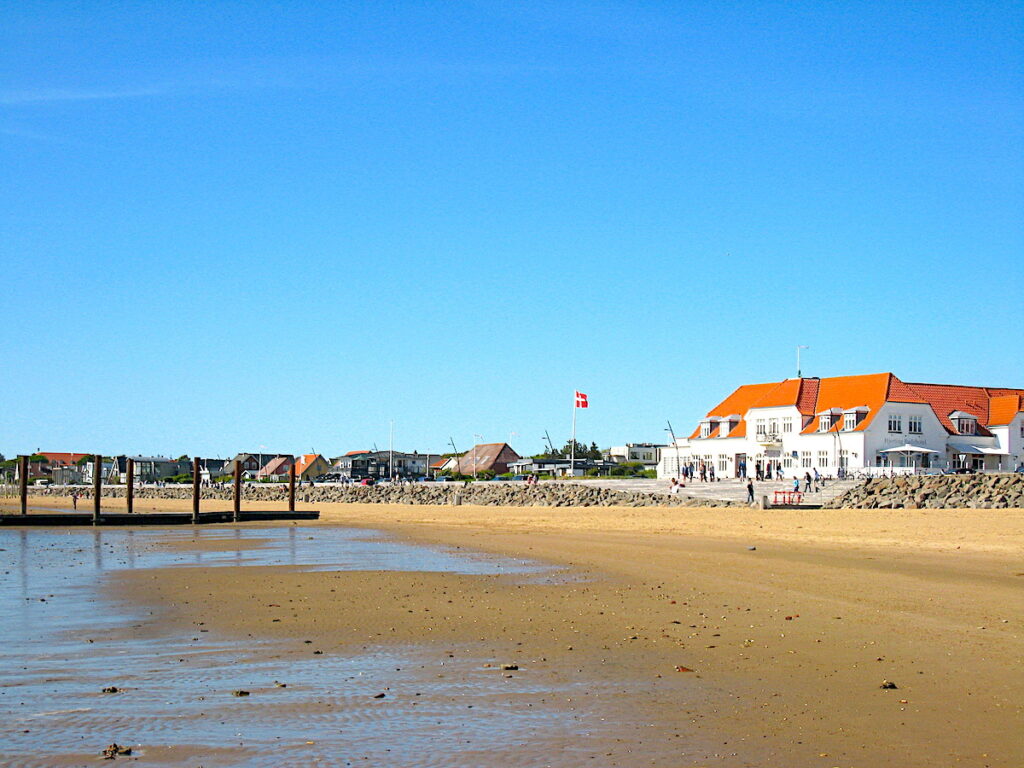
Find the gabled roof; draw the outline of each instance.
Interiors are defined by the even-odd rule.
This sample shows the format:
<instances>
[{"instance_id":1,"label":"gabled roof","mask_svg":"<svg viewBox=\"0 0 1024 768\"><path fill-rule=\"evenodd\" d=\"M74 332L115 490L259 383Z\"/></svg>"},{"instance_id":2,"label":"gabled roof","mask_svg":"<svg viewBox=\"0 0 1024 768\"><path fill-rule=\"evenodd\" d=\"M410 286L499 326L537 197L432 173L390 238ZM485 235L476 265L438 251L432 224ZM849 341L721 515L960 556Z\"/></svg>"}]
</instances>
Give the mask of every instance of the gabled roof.
<instances>
[{"instance_id":1,"label":"gabled roof","mask_svg":"<svg viewBox=\"0 0 1024 768\"><path fill-rule=\"evenodd\" d=\"M950 414L955 411L963 411L977 418L979 425L979 434L990 434L985 428L993 423L990 419L990 399L1016 395L1019 399L1024 390L1001 389L971 386L914 383L907 385L924 396L931 405L942 425L950 432L956 432L949 418ZM1000 400L1000 418L1005 414L1001 413L1007 406ZM1003 423L1008 423L1012 418Z\"/></svg>"},{"instance_id":2,"label":"gabled roof","mask_svg":"<svg viewBox=\"0 0 1024 768\"><path fill-rule=\"evenodd\" d=\"M761 408L793 406L806 417L824 413L867 409L854 431L862 431L868 427L885 403L905 403L928 404L947 432L956 433L949 416L955 411L962 411L978 419L980 434L989 434L984 427L1009 424L1024 408L1024 390L936 384L905 383L890 372L819 379L789 379L779 382L741 386L708 413L705 420L717 420L728 414L739 413L745 416L751 408ZM742 421L727 436L740 437L746 434L746 421ZM817 432L819 424L813 419L800 431L805 434ZM714 421L709 437L718 437L720 424ZM842 430L842 421L836 420L829 431ZM699 438L699 426L690 437Z\"/></svg>"},{"instance_id":3,"label":"gabled roof","mask_svg":"<svg viewBox=\"0 0 1024 768\"><path fill-rule=\"evenodd\" d=\"M1017 393L992 396L990 400L988 426L1003 426L1009 424L1017 414L1024 410L1024 395Z\"/></svg>"},{"instance_id":4,"label":"gabled roof","mask_svg":"<svg viewBox=\"0 0 1024 768\"><path fill-rule=\"evenodd\" d=\"M279 456L269 461L258 473L261 476L285 474L292 462L291 456Z\"/></svg>"},{"instance_id":5,"label":"gabled roof","mask_svg":"<svg viewBox=\"0 0 1024 768\"><path fill-rule=\"evenodd\" d=\"M480 444L475 446L461 455L458 460L458 471L462 474L473 474L474 468L478 471L491 470L498 463L506 463L521 458L512 448L505 443L494 443L490 444Z\"/></svg>"},{"instance_id":6,"label":"gabled roof","mask_svg":"<svg viewBox=\"0 0 1024 768\"><path fill-rule=\"evenodd\" d=\"M74 465L77 461L90 455L91 454L79 453L51 452L41 452L39 455L46 457L49 461L51 465L63 466Z\"/></svg>"},{"instance_id":7,"label":"gabled roof","mask_svg":"<svg viewBox=\"0 0 1024 768\"><path fill-rule=\"evenodd\" d=\"M295 461L296 475L299 476L319 458L325 462L327 461L319 454L305 454L298 457Z\"/></svg>"}]
</instances>

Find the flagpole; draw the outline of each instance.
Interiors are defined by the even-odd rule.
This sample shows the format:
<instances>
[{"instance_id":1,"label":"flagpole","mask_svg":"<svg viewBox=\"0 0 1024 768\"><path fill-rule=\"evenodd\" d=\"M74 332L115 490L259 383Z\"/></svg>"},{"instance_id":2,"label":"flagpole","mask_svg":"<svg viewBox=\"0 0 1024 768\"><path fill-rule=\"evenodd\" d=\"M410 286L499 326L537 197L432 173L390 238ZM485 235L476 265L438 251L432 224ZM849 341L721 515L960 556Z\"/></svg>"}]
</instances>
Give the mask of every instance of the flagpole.
<instances>
[{"instance_id":1,"label":"flagpole","mask_svg":"<svg viewBox=\"0 0 1024 768\"><path fill-rule=\"evenodd\" d=\"M576 416L578 408L577 407L578 404L577 399L576 392L574 389L573 404L572 435L571 444L570 476L574 478L575 458Z\"/></svg>"}]
</instances>

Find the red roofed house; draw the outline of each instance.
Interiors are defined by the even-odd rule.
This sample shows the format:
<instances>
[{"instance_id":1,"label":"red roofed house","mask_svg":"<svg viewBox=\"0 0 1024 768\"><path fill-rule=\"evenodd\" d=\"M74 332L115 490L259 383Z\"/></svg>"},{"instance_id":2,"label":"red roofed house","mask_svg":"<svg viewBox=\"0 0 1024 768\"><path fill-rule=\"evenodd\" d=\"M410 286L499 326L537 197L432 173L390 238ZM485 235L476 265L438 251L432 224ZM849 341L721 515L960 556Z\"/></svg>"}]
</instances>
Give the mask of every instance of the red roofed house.
<instances>
[{"instance_id":1,"label":"red roofed house","mask_svg":"<svg viewBox=\"0 0 1024 768\"><path fill-rule=\"evenodd\" d=\"M290 468L294 462L293 456L283 455L272 459L263 466L257 473L257 479L274 482L279 482L288 479Z\"/></svg>"},{"instance_id":2,"label":"red roofed house","mask_svg":"<svg viewBox=\"0 0 1024 768\"><path fill-rule=\"evenodd\" d=\"M48 477L55 485L77 484L82 482L82 468L77 462L88 457L90 454L63 452L42 452L39 454L47 459L49 463L36 465L40 467L38 477ZM34 476L30 473L30 479Z\"/></svg>"},{"instance_id":3,"label":"red roofed house","mask_svg":"<svg viewBox=\"0 0 1024 768\"><path fill-rule=\"evenodd\" d=\"M675 477L677 456L681 463L710 463L719 477L739 476L743 466L753 476L755 464L781 466L787 478L817 469L824 474L833 474L840 468L941 468L965 466L981 469L1011 469L1024 462L1024 389L906 383L890 373L824 378L803 378L741 386L710 411L688 438L677 439L678 450L663 450L658 476Z\"/></svg>"},{"instance_id":4,"label":"red roofed house","mask_svg":"<svg viewBox=\"0 0 1024 768\"><path fill-rule=\"evenodd\" d=\"M297 480L312 480L321 475L327 473L330 469L330 464L321 454L306 454L298 457L295 461L295 472Z\"/></svg>"},{"instance_id":5,"label":"red roofed house","mask_svg":"<svg viewBox=\"0 0 1024 768\"><path fill-rule=\"evenodd\" d=\"M509 463L516 461L522 458L506 443L478 444L458 458L458 473L468 476L484 471L502 474L507 472Z\"/></svg>"}]
</instances>

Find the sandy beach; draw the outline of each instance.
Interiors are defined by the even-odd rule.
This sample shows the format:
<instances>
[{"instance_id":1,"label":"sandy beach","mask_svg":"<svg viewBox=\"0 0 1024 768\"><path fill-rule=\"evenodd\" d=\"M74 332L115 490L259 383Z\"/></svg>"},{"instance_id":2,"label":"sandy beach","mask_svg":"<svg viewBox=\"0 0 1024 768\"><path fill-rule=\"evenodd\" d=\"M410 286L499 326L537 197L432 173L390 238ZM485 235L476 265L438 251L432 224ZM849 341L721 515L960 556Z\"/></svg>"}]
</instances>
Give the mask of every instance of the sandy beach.
<instances>
[{"instance_id":1,"label":"sandy beach","mask_svg":"<svg viewBox=\"0 0 1024 768\"><path fill-rule=\"evenodd\" d=\"M571 745L572 759L519 747L493 764L576 765L580 749L597 765L1021 766L1024 762L1024 510L885 510L877 511L444 507L322 504L320 526L352 526L387 531L412 540L533 559L568 567L565 581L527 583L506 577L424 573L306 572L290 568L248 569L243 579L236 568L192 568L118 574L114 587L119 597L152 607L164 626L193 626L200 621L219 637L275 639L286 654L342 654L382 647L416 646L438 656L515 665L540 687L571 683L584 693L561 706L583 713L597 703L616 728ZM188 502L147 502L147 506L183 509Z\"/></svg>"}]
</instances>

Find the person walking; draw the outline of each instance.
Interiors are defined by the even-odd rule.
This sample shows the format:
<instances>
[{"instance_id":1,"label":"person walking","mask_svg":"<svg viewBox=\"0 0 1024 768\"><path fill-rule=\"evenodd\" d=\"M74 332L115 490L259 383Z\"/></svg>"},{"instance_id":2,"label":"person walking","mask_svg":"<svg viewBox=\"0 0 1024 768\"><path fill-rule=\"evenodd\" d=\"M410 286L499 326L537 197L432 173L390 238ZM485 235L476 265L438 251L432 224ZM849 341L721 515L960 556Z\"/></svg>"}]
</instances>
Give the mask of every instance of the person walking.
<instances>
[{"instance_id":1,"label":"person walking","mask_svg":"<svg viewBox=\"0 0 1024 768\"><path fill-rule=\"evenodd\" d=\"M79 495L80 494L76 491L72 493L72 498L73 510L77 510L77 506Z\"/></svg>"},{"instance_id":2,"label":"person walking","mask_svg":"<svg viewBox=\"0 0 1024 768\"><path fill-rule=\"evenodd\" d=\"M748 478L746 486L747 494L747 503L754 504L754 487L753 480Z\"/></svg>"},{"instance_id":3,"label":"person walking","mask_svg":"<svg viewBox=\"0 0 1024 768\"><path fill-rule=\"evenodd\" d=\"M804 477L805 485L805 493L810 493L811 489L812 480L810 472L806 472Z\"/></svg>"}]
</instances>

